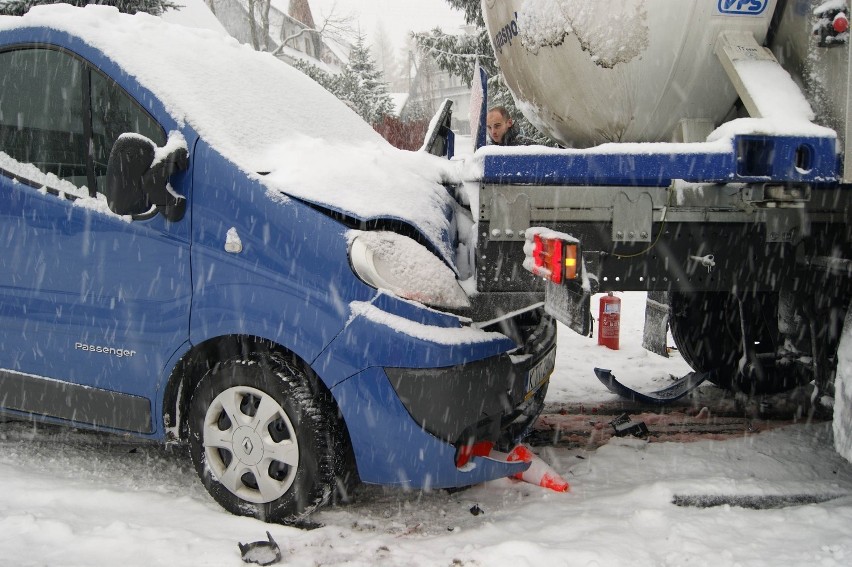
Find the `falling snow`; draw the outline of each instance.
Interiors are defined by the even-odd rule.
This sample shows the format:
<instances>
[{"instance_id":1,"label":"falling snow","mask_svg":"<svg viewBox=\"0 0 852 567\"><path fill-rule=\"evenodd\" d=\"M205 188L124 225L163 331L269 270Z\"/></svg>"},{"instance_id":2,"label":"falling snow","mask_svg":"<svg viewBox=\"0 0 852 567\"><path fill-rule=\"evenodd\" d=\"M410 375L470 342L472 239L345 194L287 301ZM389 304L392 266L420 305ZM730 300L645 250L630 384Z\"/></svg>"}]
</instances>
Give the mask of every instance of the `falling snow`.
<instances>
[{"instance_id":1,"label":"falling snow","mask_svg":"<svg viewBox=\"0 0 852 567\"><path fill-rule=\"evenodd\" d=\"M321 511L312 518L322 526L308 531L230 515L206 494L182 448L132 442L124 438L18 423L0 423L0 554L5 565L30 566L36 565L149 567L178 565L241 566L238 542L264 541L268 530L282 549L282 565L534 566L681 565L735 566L804 565L846 566L852 557L852 466L833 450L830 422L801 422L763 433L718 440L650 443L634 438L613 438L600 447L539 447L535 450L572 484L570 493L561 494L504 478L457 493L412 491L360 486L352 503ZM640 347L644 294L626 292L623 297L622 350L612 351L560 327L558 364L549 391L549 402L606 402L614 399L591 374L592 365L606 365L631 386L645 389L689 370L676 353L669 359L649 353ZM744 505L755 502L781 502L785 507L757 510ZM700 387L705 398L722 395L711 385ZM720 503L713 507L677 506L675 502Z\"/></svg>"},{"instance_id":2,"label":"falling snow","mask_svg":"<svg viewBox=\"0 0 852 567\"><path fill-rule=\"evenodd\" d=\"M598 446L540 446L535 451L572 484L566 495L504 478L455 493L359 487L351 503L315 513L316 530L303 530L230 515L211 499L197 479L184 448L19 422L0 422L0 558L8 566L242 566L238 542L264 541L268 530L281 547L283 565L539 566L678 565L848 565L852 559L852 465L834 450L835 436L841 454L852 459L852 416L839 412L834 426L799 414L794 424L771 431L711 440L651 443L641 439L613 438ZM261 177L269 189L323 202L368 216L407 215L438 243L449 203L440 188L440 182L465 175L425 154L400 154L388 148L349 113L341 113L335 127L321 134L312 130L320 105L296 112L306 127L300 130L288 122L296 106L310 101L297 77L264 72L279 64L270 58L255 69L259 81L273 92L282 112L255 120L255 105L242 100L241 84L223 86L221 69L211 81L208 69L194 69L159 65L179 34L181 49L190 50L210 39L212 32L174 32L167 39L152 33L143 47L132 41L115 56L166 102L176 118L191 125L247 172L272 172ZM643 294L623 293L622 350L611 351L561 326L558 357L548 396L549 404L610 402L615 399L592 375L592 366L607 366L623 381L636 388L656 387L689 370L677 353L665 359L640 348ZM48 19L44 10L34 10L27 21L74 31L84 26L94 45L153 26L146 15L103 21L109 9L90 7L86 17ZM852 399L852 337L847 330L842 343L837 396ZM353 310L414 335L424 330L367 304L355 304ZM221 52L210 54L210 65L243 64L246 49L221 37ZM737 132L773 130L773 120L734 123ZM471 329L456 329L452 342L477 341L487 334ZM725 129L705 145L724 151L732 133ZM183 106L181 95L208 102L196 115ZM34 171L19 172L53 186L66 187ZM758 510L743 503L779 501L782 506ZM0 154L0 166L15 173L20 165ZM234 124L257 123L260 130L234 132ZM352 192L351 187L373 187L373 199ZM700 389L707 398L721 395L709 384ZM235 109L226 124L221 123L222 107ZM227 242L236 248L241 242L235 230ZM87 198L69 183L67 194ZM333 154L337 168L323 168ZM477 161L465 176L476 178ZM0 18L2 30L16 24ZM626 151L624 145L599 151ZM677 505L701 502L709 507Z\"/></svg>"}]
</instances>

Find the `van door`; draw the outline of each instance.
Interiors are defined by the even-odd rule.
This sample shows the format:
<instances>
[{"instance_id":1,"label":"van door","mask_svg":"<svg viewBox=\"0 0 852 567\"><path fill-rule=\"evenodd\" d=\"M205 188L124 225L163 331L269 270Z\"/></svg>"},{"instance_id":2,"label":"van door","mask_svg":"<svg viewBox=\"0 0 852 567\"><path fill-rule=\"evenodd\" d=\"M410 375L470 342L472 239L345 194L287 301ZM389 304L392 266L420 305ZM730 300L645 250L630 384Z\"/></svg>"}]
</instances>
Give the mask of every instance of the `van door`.
<instances>
[{"instance_id":1,"label":"van door","mask_svg":"<svg viewBox=\"0 0 852 567\"><path fill-rule=\"evenodd\" d=\"M0 52L0 79L3 93L0 109L0 233L4 252L0 257L0 408L114 429L151 434L155 429L151 404L164 364L188 337L190 296L189 247L189 215L173 224L155 212L133 220L110 213L102 194L108 156L115 139L123 132L139 132L163 146L166 138L163 128L120 86L73 54L57 49L29 48ZM172 189L188 198L192 169L171 178Z\"/></svg>"}]
</instances>

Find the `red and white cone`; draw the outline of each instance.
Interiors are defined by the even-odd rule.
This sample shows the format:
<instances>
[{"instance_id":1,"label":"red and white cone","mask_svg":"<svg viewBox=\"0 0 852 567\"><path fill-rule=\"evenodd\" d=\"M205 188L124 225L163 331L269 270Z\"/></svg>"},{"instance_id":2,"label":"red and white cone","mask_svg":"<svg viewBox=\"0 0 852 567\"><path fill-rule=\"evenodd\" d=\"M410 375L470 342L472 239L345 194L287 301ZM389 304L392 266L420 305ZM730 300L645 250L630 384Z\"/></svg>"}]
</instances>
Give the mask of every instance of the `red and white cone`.
<instances>
[{"instance_id":1,"label":"red and white cone","mask_svg":"<svg viewBox=\"0 0 852 567\"><path fill-rule=\"evenodd\" d=\"M507 461L519 461L532 463L526 471L516 474L511 477L533 484L559 492L568 492L570 489L569 483L565 480L549 465L532 452L527 446L521 444L516 446L507 456Z\"/></svg>"}]
</instances>

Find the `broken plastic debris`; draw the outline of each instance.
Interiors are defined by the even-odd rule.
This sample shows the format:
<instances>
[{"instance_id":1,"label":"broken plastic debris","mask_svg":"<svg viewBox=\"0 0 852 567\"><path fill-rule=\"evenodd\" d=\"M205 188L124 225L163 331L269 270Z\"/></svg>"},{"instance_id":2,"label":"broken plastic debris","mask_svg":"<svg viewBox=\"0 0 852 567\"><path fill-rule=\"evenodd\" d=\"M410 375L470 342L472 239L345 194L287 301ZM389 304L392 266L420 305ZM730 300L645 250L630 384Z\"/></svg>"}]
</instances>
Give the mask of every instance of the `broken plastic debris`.
<instances>
[{"instance_id":1,"label":"broken plastic debris","mask_svg":"<svg viewBox=\"0 0 852 567\"><path fill-rule=\"evenodd\" d=\"M280 561L281 557L280 548L274 540L268 530L266 533L268 541L258 541L245 544L237 543L241 553L242 560L247 563L255 563L264 566L271 565Z\"/></svg>"},{"instance_id":2,"label":"broken plastic debris","mask_svg":"<svg viewBox=\"0 0 852 567\"><path fill-rule=\"evenodd\" d=\"M629 415L625 413L610 421L610 425L614 428L614 435L618 437L623 437L629 435L636 437L643 438L649 434L649 431L645 423L640 421L632 421Z\"/></svg>"}]
</instances>

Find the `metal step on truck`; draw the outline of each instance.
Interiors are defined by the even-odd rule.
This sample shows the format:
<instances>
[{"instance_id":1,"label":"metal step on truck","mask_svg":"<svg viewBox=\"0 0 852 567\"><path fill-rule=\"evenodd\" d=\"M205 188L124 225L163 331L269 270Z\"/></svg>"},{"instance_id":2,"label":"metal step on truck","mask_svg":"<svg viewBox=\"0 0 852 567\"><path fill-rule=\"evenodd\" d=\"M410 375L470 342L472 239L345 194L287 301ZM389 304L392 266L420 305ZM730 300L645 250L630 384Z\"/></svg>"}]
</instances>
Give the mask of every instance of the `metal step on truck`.
<instances>
[{"instance_id":1,"label":"metal step on truck","mask_svg":"<svg viewBox=\"0 0 852 567\"><path fill-rule=\"evenodd\" d=\"M664 348L667 327L685 361L719 386L748 395L779 392L813 381L819 395L834 393L839 346L852 292L852 227L852 160L850 156L848 8L846 0L630 0L605 4L559 0L547 3L483 0L484 15L505 80L524 116L563 147L480 147L471 160L468 189L479 215L476 247L477 289L512 296L546 291L547 310L578 332L589 333L591 294L610 291L649 291L646 346ZM582 250L578 279L557 285L522 269L532 226L577 238ZM484 110L475 116L477 147L485 145ZM474 82L474 98L488 99L482 74Z\"/></svg>"}]
</instances>

